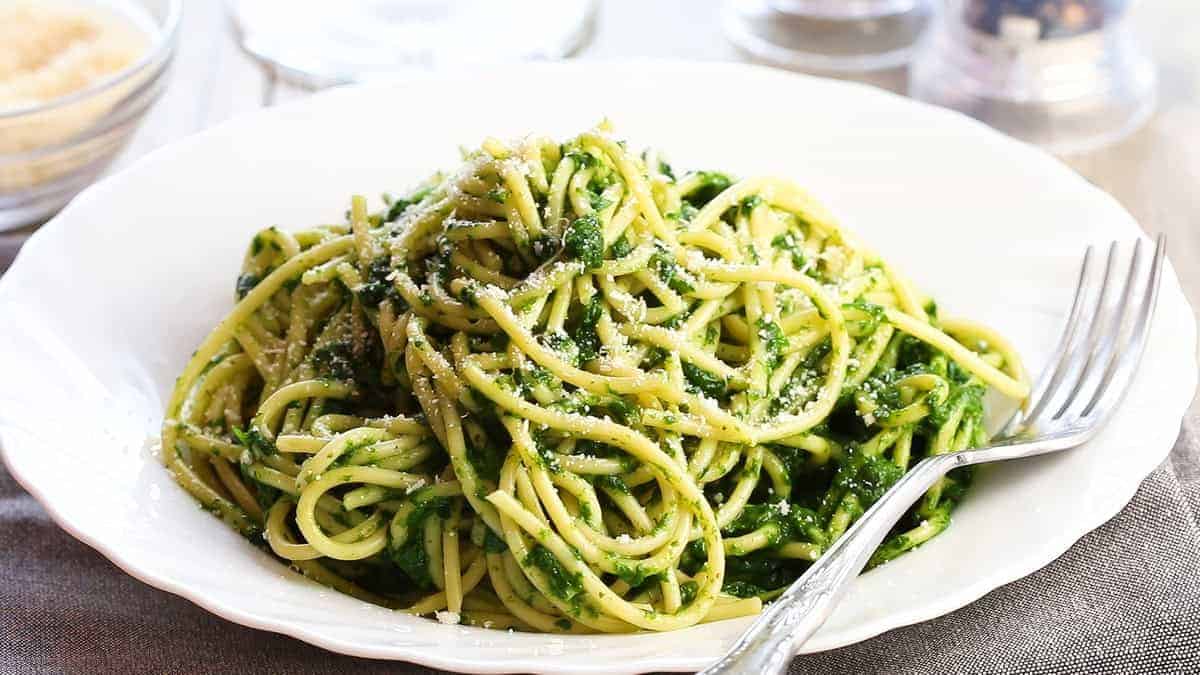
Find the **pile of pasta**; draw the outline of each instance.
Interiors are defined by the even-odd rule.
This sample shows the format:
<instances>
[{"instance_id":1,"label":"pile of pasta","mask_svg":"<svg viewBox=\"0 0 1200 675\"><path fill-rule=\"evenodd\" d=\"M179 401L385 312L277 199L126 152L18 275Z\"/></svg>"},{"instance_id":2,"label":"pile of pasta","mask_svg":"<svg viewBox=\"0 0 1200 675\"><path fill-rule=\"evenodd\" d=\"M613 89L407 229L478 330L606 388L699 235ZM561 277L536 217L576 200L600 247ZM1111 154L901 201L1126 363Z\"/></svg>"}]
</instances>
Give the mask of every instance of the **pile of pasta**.
<instances>
[{"instance_id":1,"label":"pile of pasta","mask_svg":"<svg viewBox=\"0 0 1200 675\"><path fill-rule=\"evenodd\" d=\"M375 213L354 196L345 222L291 232L272 227L254 236L236 284L237 304L197 349L179 379L165 414L162 456L177 481L210 511L311 578L363 600L452 623L560 633L668 630L754 612L796 578L919 458L985 444L983 396L989 388L1016 400L1029 392L1019 360L1003 338L981 325L943 316L887 263L856 242L805 192L785 179L733 179L716 172L676 173L658 153L634 153L602 125L562 144L536 136L512 142L488 139L452 173L440 174ZM943 531L971 476L958 471L931 490L876 553L873 564L883 563Z\"/></svg>"}]
</instances>

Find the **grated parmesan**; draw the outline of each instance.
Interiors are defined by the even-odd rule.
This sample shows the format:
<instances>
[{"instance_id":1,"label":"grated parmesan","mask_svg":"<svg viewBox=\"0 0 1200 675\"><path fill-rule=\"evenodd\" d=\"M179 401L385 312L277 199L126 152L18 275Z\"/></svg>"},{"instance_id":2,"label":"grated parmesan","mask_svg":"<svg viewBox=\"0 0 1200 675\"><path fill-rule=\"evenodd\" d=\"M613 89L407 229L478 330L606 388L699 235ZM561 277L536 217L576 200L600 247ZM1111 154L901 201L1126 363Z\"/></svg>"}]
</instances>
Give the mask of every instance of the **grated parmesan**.
<instances>
[{"instance_id":1,"label":"grated parmesan","mask_svg":"<svg viewBox=\"0 0 1200 675\"><path fill-rule=\"evenodd\" d=\"M435 612L435 617L438 622L443 624L452 625L461 624L461 615L456 612L442 610Z\"/></svg>"},{"instance_id":2,"label":"grated parmesan","mask_svg":"<svg viewBox=\"0 0 1200 675\"><path fill-rule=\"evenodd\" d=\"M64 0L0 0L0 113L34 109L34 114L18 114L0 121L0 155L25 153L62 144L85 132L112 111L113 107L145 80L140 74L75 101L44 110L40 106L103 83L136 63L149 49L154 26L148 17L128 17L92 3ZM67 161L58 152L24 162L0 164L0 191L28 188L70 171L81 161L91 161L88 152Z\"/></svg>"},{"instance_id":3,"label":"grated parmesan","mask_svg":"<svg viewBox=\"0 0 1200 675\"><path fill-rule=\"evenodd\" d=\"M149 49L147 35L116 14L75 2L18 0L0 4L0 77L0 110L23 108L47 102L85 88L128 67Z\"/></svg>"}]
</instances>

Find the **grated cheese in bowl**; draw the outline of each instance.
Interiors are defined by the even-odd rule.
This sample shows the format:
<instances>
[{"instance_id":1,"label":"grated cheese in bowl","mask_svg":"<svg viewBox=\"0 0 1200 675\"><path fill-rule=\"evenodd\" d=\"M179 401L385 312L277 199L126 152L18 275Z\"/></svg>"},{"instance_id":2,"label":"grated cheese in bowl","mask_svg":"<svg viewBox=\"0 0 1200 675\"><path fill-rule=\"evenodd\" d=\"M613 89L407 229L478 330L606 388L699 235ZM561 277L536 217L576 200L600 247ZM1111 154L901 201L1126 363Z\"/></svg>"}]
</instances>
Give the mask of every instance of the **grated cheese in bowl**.
<instances>
[{"instance_id":1,"label":"grated cheese in bowl","mask_svg":"<svg viewBox=\"0 0 1200 675\"><path fill-rule=\"evenodd\" d=\"M127 0L0 0L0 231L45 219L94 179L119 150L159 93L173 45L181 0L136 2Z\"/></svg>"},{"instance_id":2,"label":"grated cheese in bowl","mask_svg":"<svg viewBox=\"0 0 1200 675\"><path fill-rule=\"evenodd\" d=\"M149 35L130 21L112 12L81 4L58 1L9 0L0 4L0 43L5 46L0 52L0 111L36 106L83 89L130 66L149 49Z\"/></svg>"}]
</instances>

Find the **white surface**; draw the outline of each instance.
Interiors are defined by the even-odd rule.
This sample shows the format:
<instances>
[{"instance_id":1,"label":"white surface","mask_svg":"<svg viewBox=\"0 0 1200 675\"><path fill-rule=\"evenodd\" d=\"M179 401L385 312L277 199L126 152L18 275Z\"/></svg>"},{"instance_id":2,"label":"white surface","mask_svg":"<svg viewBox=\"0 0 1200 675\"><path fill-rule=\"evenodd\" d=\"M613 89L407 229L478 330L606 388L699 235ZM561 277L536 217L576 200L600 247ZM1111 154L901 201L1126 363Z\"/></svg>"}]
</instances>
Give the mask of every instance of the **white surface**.
<instances>
[{"instance_id":1,"label":"white surface","mask_svg":"<svg viewBox=\"0 0 1200 675\"><path fill-rule=\"evenodd\" d=\"M335 91L231 122L166 148L88 190L30 241L0 286L0 441L13 474L65 528L138 577L240 623L285 633L336 651L477 672L538 671L597 673L697 669L713 659L747 623L743 618L666 634L578 637L514 634L447 626L373 607L309 582L256 549L202 510L172 482L149 452L169 387L193 348L231 305L232 287L247 238L266 224L294 227L340 218L351 194L401 189L434 167L453 165L459 144L532 131L566 136L608 115L635 147L652 141L680 166L787 175L807 186L854 230L936 297L944 311L983 320L1007 334L1036 371L1053 345L1084 243L1143 236L1134 221L1110 198L1055 161L957 115L858 86L733 65L574 65L416 80L404 85ZM948 612L1044 565L1124 506L1142 479L1167 455L1195 385L1195 324L1173 271L1168 268L1146 357L1131 395L1112 425L1088 446L1066 454L987 468L946 532L928 545L858 579L844 603L806 649L828 649Z\"/></svg>"}]
</instances>

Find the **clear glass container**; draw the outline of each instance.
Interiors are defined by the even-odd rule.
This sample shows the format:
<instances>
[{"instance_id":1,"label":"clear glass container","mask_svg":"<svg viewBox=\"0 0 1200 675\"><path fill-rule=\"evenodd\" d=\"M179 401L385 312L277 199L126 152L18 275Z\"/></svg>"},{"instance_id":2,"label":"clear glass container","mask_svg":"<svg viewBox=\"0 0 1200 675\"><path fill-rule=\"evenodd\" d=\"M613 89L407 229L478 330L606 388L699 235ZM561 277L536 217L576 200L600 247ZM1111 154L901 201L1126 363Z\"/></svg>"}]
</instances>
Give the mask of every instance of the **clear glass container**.
<instances>
[{"instance_id":1,"label":"clear glass container","mask_svg":"<svg viewBox=\"0 0 1200 675\"><path fill-rule=\"evenodd\" d=\"M106 0L91 3L106 11L117 11L149 36L149 49L140 59L114 75L72 93L39 104L12 109L0 109L0 232L47 221L82 189L96 180L127 142L149 108L161 94L175 46L182 5L181 0Z\"/></svg>"},{"instance_id":2,"label":"clear glass container","mask_svg":"<svg viewBox=\"0 0 1200 675\"><path fill-rule=\"evenodd\" d=\"M723 9L722 23L727 36L740 49L755 59L784 68L829 73L860 73L900 67L910 60L929 24L933 13L933 0L726 0Z\"/></svg>"},{"instance_id":3,"label":"clear glass container","mask_svg":"<svg viewBox=\"0 0 1200 675\"><path fill-rule=\"evenodd\" d=\"M337 0L227 0L226 5L244 49L289 82L313 89L338 84L384 78L397 73L441 67L458 67L528 60L551 60L571 55L590 35L596 0Z\"/></svg>"},{"instance_id":4,"label":"clear glass container","mask_svg":"<svg viewBox=\"0 0 1200 675\"><path fill-rule=\"evenodd\" d=\"M1080 152L1120 139L1140 126L1154 109L1156 89L1155 67L1137 42L1127 21L1130 0L951 0L932 33L929 48L912 63L910 90L912 97L960 110L1004 132L1062 155Z\"/></svg>"}]
</instances>

